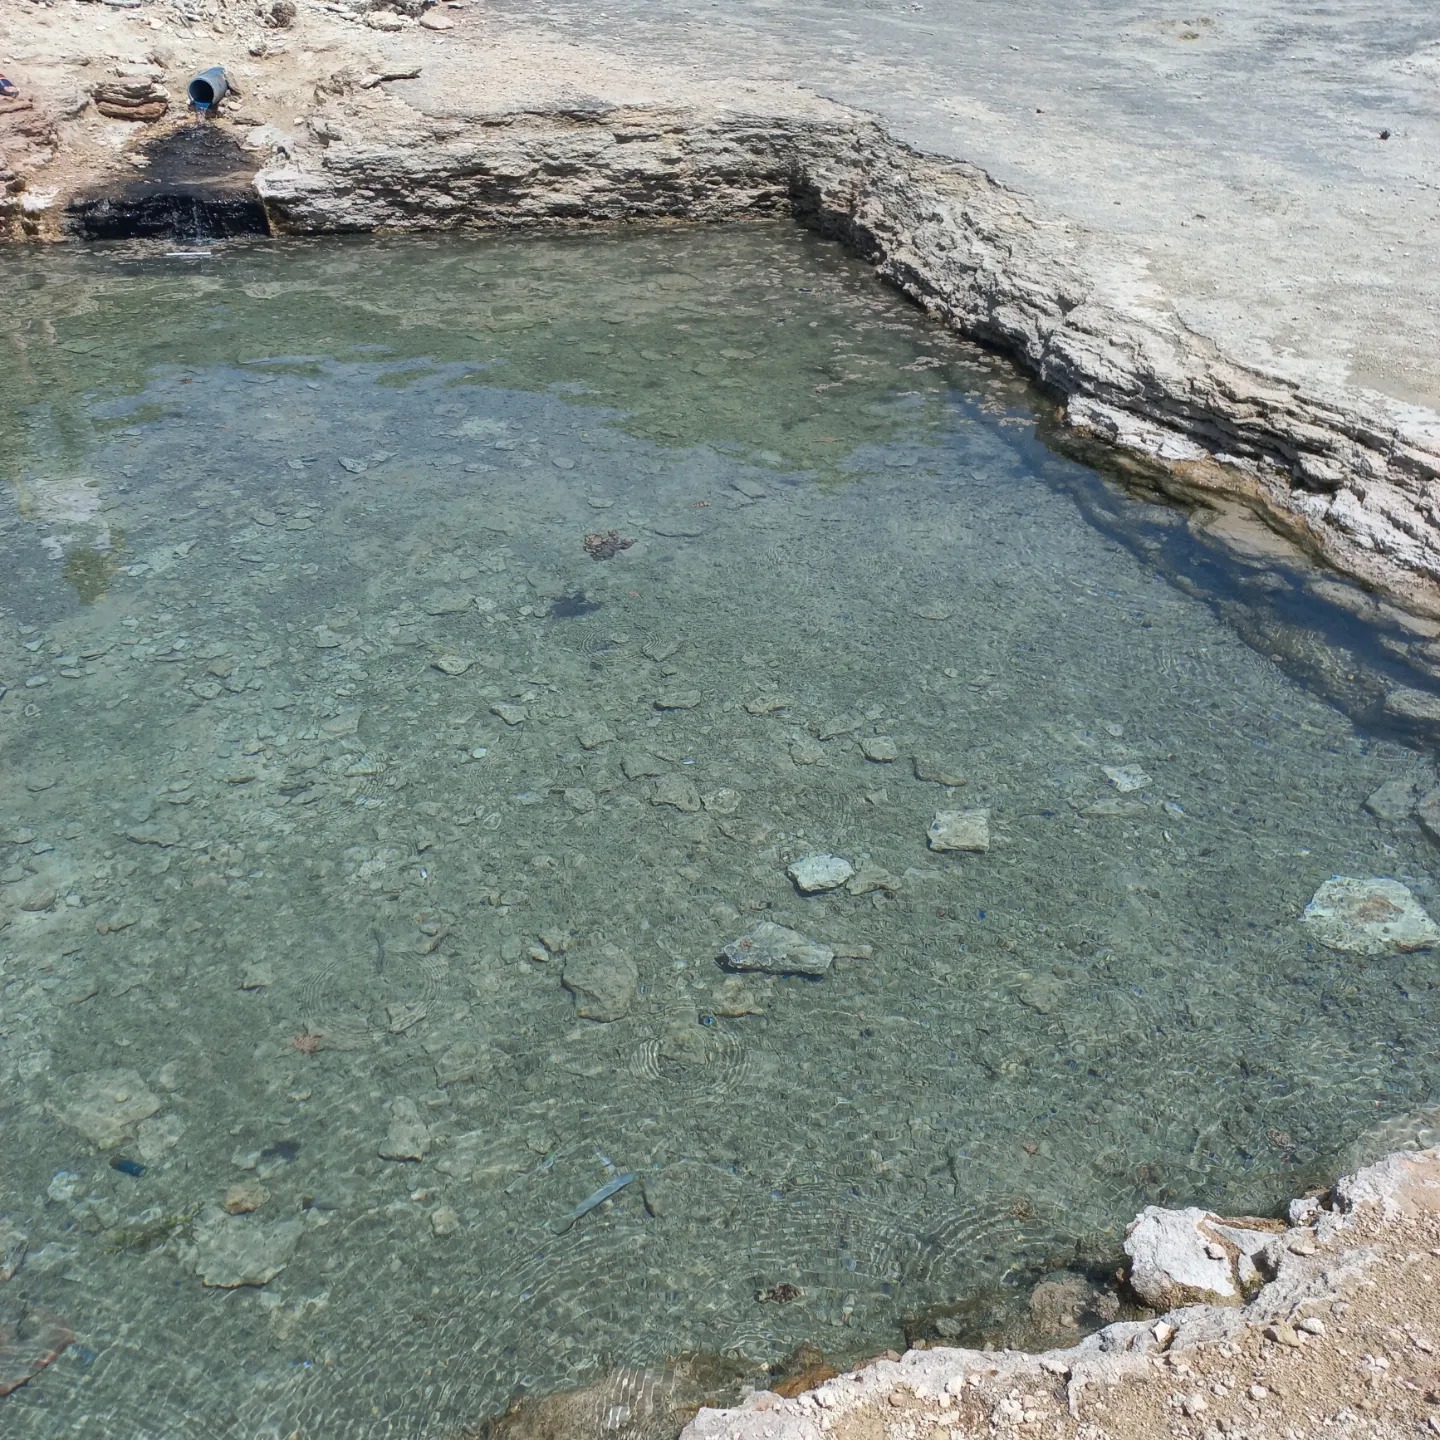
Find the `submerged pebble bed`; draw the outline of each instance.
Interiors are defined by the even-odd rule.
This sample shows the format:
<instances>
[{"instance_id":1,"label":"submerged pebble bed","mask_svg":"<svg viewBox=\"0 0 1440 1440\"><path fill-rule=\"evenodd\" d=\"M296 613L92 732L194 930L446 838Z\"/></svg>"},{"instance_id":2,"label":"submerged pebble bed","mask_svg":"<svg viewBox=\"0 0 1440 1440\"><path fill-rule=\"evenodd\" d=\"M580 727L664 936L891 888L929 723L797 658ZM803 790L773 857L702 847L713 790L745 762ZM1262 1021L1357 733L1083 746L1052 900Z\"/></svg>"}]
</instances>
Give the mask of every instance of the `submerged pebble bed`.
<instances>
[{"instance_id":1,"label":"submerged pebble bed","mask_svg":"<svg viewBox=\"0 0 1440 1440\"><path fill-rule=\"evenodd\" d=\"M1433 848L1409 811L1435 774L1419 752L1355 725L1355 654L1385 651L1276 563L1236 572L1170 511L1131 499L1041 443L1044 405L996 360L939 332L842 255L785 228L572 241L339 242L235 248L198 263L132 250L0 257L10 308L0 410L8 479L0 508L0 1276L0 1388L0 1428L12 1436L217 1434L452 1435L528 1393L620 1376L594 1403L594 1433L675 1433L674 1413L639 1395L682 1385L713 1395L798 1351L842 1361L911 1339L1052 1339L1116 1312L1103 1284L1125 1223L1147 1202L1262 1213L1329 1171L1367 1129L1423 1110L1436 1093L1431 952L1362 954L1322 946L1301 911L1331 876L1393 877L1433 910Z\"/></svg>"}]
</instances>

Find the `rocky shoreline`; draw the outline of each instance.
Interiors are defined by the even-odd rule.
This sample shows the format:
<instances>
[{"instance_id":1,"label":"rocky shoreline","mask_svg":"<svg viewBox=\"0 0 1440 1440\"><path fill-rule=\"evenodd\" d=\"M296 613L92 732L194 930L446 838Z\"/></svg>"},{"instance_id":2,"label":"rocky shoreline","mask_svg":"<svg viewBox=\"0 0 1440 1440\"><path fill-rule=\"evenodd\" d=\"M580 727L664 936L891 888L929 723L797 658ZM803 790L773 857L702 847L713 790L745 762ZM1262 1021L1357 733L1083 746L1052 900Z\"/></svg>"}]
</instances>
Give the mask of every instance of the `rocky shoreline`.
<instances>
[{"instance_id":1,"label":"rocky shoreline","mask_svg":"<svg viewBox=\"0 0 1440 1440\"><path fill-rule=\"evenodd\" d=\"M1440 1391L1434 1387L1440 1234L1440 1150L1396 1153L1339 1181L1328 1194L1293 1201L1288 1223L1223 1219L1200 1210L1145 1210L1126 1241L1131 1285L1165 1314L1154 1320L1115 1322L1072 1347L1038 1354L944 1349L917 1350L861 1368L793 1398L757 1392L736 1410L703 1410L682 1433L682 1440L861 1440L1045 1435L1077 1440L1149 1440L1162 1435L1260 1440L1264 1437L1395 1436L1440 1432Z\"/></svg>"},{"instance_id":2,"label":"rocky shoreline","mask_svg":"<svg viewBox=\"0 0 1440 1440\"><path fill-rule=\"evenodd\" d=\"M42 87L0 117L7 194L0 203L0 236L54 240L73 230L75 210L131 183L157 133L192 125L176 95L190 68L220 56L233 66L241 92L210 124L229 127L256 164L253 185L275 234L481 227L521 230L643 220L705 222L787 214L845 243L943 323L1009 354L1058 397L1072 428L1143 458L1147 482L1183 498L1225 497L1341 572L1425 615L1440 615L1440 521L1431 492L1440 475L1440 414L1352 387L1303 383L1241 364L1186 326L1154 287L1137 290L1132 269L1112 241L997 183L975 165L920 154L872 117L776 85L731 86L560 50L519 33L496 38L465 8L430 13L433 31L386 7L355 13L308 3L279 31L258 12L218 23L203 41L158 0L91 29L87 52L52 56ZM40 57L47 39L38 28L14 48ZM517 55L528 65L524 87L511 79ZM114 119L119 101L132 105L132 119Z\"/></svg>"}]
</instances>

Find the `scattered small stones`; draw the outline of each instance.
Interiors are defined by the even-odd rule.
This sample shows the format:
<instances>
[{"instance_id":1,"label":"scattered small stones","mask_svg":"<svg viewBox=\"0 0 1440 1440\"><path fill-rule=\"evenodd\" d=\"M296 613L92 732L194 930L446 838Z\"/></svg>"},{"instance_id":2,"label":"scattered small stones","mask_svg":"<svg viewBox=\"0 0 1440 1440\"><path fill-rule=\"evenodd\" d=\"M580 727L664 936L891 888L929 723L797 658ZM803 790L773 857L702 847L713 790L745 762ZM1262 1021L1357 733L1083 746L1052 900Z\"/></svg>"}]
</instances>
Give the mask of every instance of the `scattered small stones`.
<instances>
[{"instance_id":1,"label":"scattered small stones","mask_svg":"<svg viewBox=\"0 0 1440 1440\"><path fill-rule=\"evenodd\" d=\"M787 874L801 894L811 894L833 890L845 885L855 873L854 867L842 857L826 854L810 854L797 859L787 867Z\"/></svg>"},{"instance_id":2,"label":"scattered small stones","mask_svg":"<svg viewBox=\"0 0 1440 1440\"><path fill-rule=\"evenodd\" d=\"M592 532L585 535L583 544L585 552L597 561L611 560L622 551L632 547L636 543L634 539L620 536L616 530L612 529L604 532Z\"/></svg>"},{"instance_id":3,"label":"scattered small stones","mask_svg":"<svg viewBox=\"0 0 1440 1440\"><path fill-rule=\"evenodd\" d=\"M1369 956L1426 949L1440 942L1440 930L1407 887L1390 878L1359 879L1350 877L1336 877L1321 885L1303 913L1302 920L1321 943L1335 950Z\"/></svg>"},{"instance_id":4,"label":"scattered small stones","mask_svg":"<svg viewBox=\"0 0 1440 1440\"><path fill-rule=\"evenodd\" d=\"M207 1215L195 1225L196 1272L207 1287L228 1288L264 1285L283 1269L293 1255L303 1233L304 1223L297 1219L268 1224L217 1211Z\"/></svg>"},{"instance_id":5,"label":"scattered small stones","mask_svg":"<svg viewBox=\"0 0 1440 1440\"><path fill-rule=\"evenodd\" d=\"M990 811L986 809L960 811L938 811L928 828L927 841L930 849L938 852L955 851L982 853L988 851L990 843L989 824Z\"/></svg>"},{"instance_id":6,"label":"scattered small stones","mask_svg":"<svg viewBox=\"0 0 1440 1440\"><path fill-rule=\"evenodd\" d=\"M394 1161L420 1161L428 1153L430 1146L430 1134L420 1115L418 1107L414 1101L405 1096L393 1100L390 1109L391 1118L387 1135L377 1150L381 1158Z\"/></svg>"},{"instance_id":7,"label":"scattered small stones","mask_svg":"<svg viewBox=\"0 0 1440 1440\"><path fill-rule=\"evenodd\" d=\"M587 949L567 956L561 983L574 995L576 1017L603 1023L619 1020L629 1013L639 978L637 966L632 958L613 944L605 944L596 949Z\"/></svg>"},{"instance_id":8,"label":"scattered small stones","mask_svg":"<svg viewBox=\"0 0 1440 1440\"><path fill-rule=\"evenodd\" d=\"M833 949L794 930L771 922L761 922L750 934L727 943L720 951L721 963L736 971L760 971L775 975L800 974L816 976L826 974L836 957Z\"/></svg>"}]
</instances>

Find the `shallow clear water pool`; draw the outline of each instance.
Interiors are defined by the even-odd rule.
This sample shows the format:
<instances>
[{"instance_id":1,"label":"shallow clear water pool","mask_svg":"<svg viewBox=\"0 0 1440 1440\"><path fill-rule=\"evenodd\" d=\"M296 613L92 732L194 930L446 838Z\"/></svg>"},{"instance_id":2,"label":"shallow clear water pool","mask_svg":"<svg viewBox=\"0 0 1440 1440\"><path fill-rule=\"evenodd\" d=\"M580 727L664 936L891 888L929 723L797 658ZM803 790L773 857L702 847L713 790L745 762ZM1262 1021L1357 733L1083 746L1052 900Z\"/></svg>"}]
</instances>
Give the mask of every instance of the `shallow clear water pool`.
<instances>
[{"instance_id":1,"label":"shallow clear water pool","mask_svg":"<svg viewBox=\"0 0 1440 1440\"><path fill-rule=\"evenodd\" d=\"M1362 1135L1435 1099L1433 954L1362 956L1320 946L1300 912L1330 876L1396 877L1434 909L1434 849L1415 824L1366 812L1372 791L1432 786L1431 760L1365 720L1390 652L1297 570L1225 560L1174 510L1141 503L1043 443L1049 407L997 360L942 333L844 255L783 226L547 241L330 242L232 248L198 263L141 250L2 254L0 621L0 1276L0 1386L62 1351L0 1402L6 1436L458 1436L516 1396L594 1382L593 1434L675 1434L668 1394L718 1395L773 1368L852 1359L912 1339L1046 1343L1116 1312L1105 1286L1125 1223L1147 1202L1263 1212L1336 1169ZM802 895L786 868L816 855L844 884ZM1029 1300L1057 1278L1070 1288L1062 1320Z\"/></svg>"}]
</instances>

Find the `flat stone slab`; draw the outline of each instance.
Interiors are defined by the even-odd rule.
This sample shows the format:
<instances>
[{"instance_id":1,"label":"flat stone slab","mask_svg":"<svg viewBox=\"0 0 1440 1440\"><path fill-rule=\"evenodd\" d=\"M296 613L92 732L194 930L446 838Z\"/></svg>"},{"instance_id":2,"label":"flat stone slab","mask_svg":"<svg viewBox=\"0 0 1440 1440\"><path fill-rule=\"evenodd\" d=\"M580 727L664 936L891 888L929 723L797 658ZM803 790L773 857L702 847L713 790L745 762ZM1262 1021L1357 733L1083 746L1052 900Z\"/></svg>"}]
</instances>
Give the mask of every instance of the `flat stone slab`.
<instances>
[{"instance_id":1,"label":"flat stone slab","mask_svg":"<svg viewBox=\"0 0 1440 1440\"><path fill-rule=\"evenodd\" d=\"M811 854L799 858L787 867L787 874L798 891L803 894L819 893L840 888L855 874L854 868L849 861L841 857L827 854Z\"/></svg>"},{"instance_id":2,"label":"flat stone slab","mask_svg":"<svg viewBox=\"0 0 1440 1440\"><path fill-rule=\"evenodd\" d=\"M990 844L989 822L990 812L987 808L962 811L954 810L937 812L927 831L927 843L932 851L987 852Z\"/></svg>"},{"instance_id":3,"label":"flat stone slab","mask_svg":"<svg viewBox=\"0 0 1440 1440\"><path fill-rule=\"evenodd\" d=\"M292 1256L303 1234L304 1224L300 1219L270 1223L257 1221L247 1215L216 1213L197 1223L195 1230L196 1252L196 1271L205 1286L223 1288L264 1285L284 1268Z\"/></svg>"},{"instance_id":4,"label":"flat stone slab","mask_svg":"<svg viewBox=\"0 0 1440 1440\"><path fill-rule=\"evenodd\" d=\"M1386 878L1363 879L1336 877L1322 884L1305 910L1301 920L1322 944L1337 950L1369 956L1428 949L1440 941L1440 930L1409 889L1398 881Z\"/></svg>"},{"instance_id":5,"label":"flat stone slab","mask_svg":"<svg viewBox=\"0 0 1440 1440\"><path fill-rule=\"evenodd\" d=\"M137 1071L124 1069L81 1074L66 1081L65 1093L51 1107L61 1121L79 1132L102 1150L114 1148L134 1137L139 1123L158 1112L163 1102L150 1091Z\"/></svg>"},{"instance_id":6,"label":"flat stone slab","mask_svg":"<svg viewBox=\"0 0 1440 1440\"><path fill-rule=\"evenodd\" d=\"M771 922L761 922L750 934L729 942L720 951L721 963L733 970L786 974L822 975L829 970L836 955L833 949L794 930Z\"/></svg>"}]
</instances>

